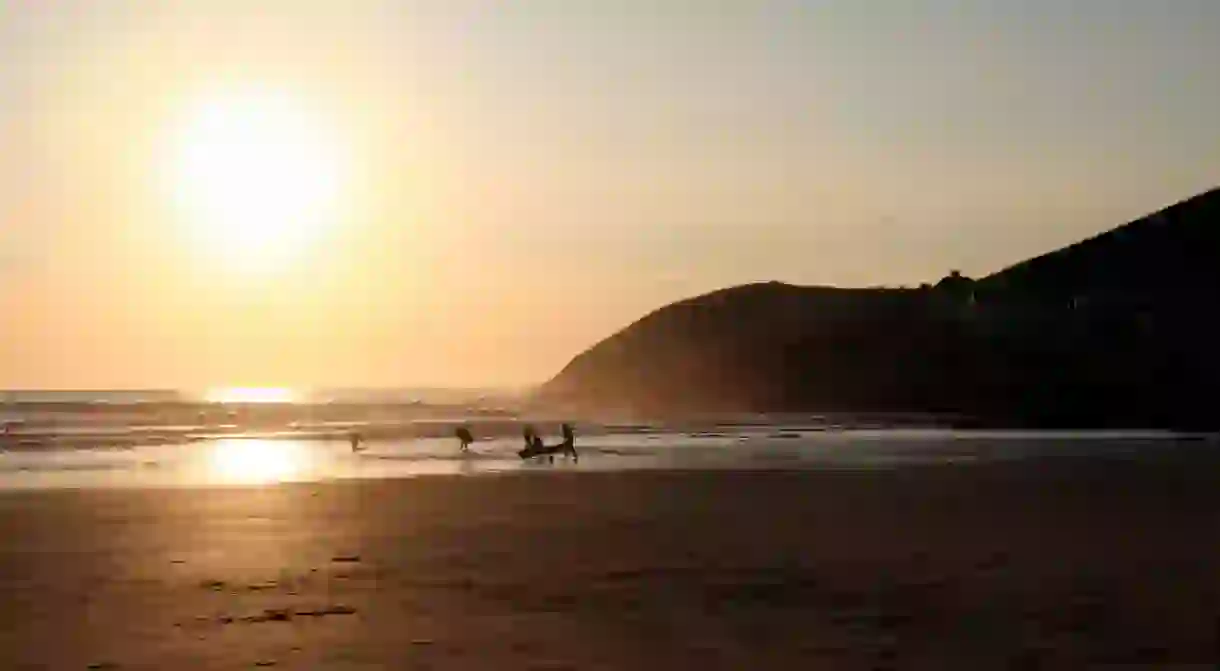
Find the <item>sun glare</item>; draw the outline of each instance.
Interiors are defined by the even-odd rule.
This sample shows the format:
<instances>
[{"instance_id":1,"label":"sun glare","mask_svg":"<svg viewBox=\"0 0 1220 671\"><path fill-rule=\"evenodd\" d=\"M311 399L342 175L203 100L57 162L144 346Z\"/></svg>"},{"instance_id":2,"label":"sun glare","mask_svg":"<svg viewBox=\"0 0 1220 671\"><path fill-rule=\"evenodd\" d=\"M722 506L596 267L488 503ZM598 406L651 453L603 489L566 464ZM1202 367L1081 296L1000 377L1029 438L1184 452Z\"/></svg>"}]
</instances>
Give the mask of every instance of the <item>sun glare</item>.
<instances>
[{"instance_id":1,"label":"sun glare","mask_svg":"<svg viewBox=\"0 0 1220 671\"><path fill-rule=\"evenodd\" d=\"M217 479L223 482L238 484L264 484L285 481L304 472L306 466L304 451L300 445L293 442L249 439L219 440L211 446L210 467Z\"/></svg>"},{"instance_id":2,"label":"sun glare","mask_svg":"<svg viewBox=\"0 0 1220 671\"><path fill-rule=\"evenodd\" d=\"M228 387L211 389L205 393L204 398L209 403L245 404L252 403L288 403L294 401L294 395L290 389L269 387L265 388L257 387Z\"/></svg>"},{"instance_id":3,"label":"sun glare","mask_svg":"<svg viewBox=\"0 0 1220 671\"><path fill-rule=\"evenodd\" d=\"M198 242L204 242L233 265L264 270L312 242L334 218L341 171L335 144L327 138L323 125L309 115L304 107L288 96L271 91L251 90L217 93L195 108L183 124L176 141L173 191Z\"/></svg>"}]
</instances>

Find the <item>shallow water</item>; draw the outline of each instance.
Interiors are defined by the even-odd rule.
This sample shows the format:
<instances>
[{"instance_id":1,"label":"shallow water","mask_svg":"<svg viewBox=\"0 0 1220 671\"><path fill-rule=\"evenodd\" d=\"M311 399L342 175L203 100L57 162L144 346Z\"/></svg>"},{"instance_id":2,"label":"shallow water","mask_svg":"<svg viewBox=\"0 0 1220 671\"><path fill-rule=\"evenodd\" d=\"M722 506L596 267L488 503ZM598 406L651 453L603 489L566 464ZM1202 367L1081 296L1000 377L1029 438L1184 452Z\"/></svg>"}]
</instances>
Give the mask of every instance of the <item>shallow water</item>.
<instances>
[{"instance_id":1,"label":"shallow water","mask_svg":"<svg viewBox=\"0 0 1220 671\"><path fill-rule=\"evenodd\" d=\"M0 488L24 488L239 485L318 481L331 479L558 472L576 470L688 469L866 469L1065 458L1127 459L1158 455L1183 448L1220 445L1214 436L1176 434L1163 432L970 431L943 429L843 429L777 424L722 425L694 432L662 427L596 427L578 437L579 462L556 456L553 462L519 460L520 439L505 436L478 441L468 453L461 453L453 438L393 438L369 441L364 451L352 454L348 442L309 434L241 435L102 449L58 444L0 452Z\"/></svg>"}]
</instances>

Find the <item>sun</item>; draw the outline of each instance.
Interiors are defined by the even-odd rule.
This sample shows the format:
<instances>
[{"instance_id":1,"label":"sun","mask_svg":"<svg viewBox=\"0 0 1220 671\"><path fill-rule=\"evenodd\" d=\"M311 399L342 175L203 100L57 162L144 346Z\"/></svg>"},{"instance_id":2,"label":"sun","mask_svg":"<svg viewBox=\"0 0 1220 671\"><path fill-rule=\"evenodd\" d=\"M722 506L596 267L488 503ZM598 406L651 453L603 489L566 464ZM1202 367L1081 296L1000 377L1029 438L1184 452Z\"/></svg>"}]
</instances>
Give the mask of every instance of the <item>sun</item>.
<instances>
[{"instance_id":1,"label":"sun","mask_svg":"<svg viewBox=\"0 0 1220 671\"><path fill-rule=\"evenodd\" d=\"M336 143L327 135L325 125L310 115L305 106L285 93L259 89L216 92L197 103L186 116L174 141L173 196L187 222L196 245L205 245L235 266L262 269L270 268L314 242L335 219L341 173Z\"/></svg>"}]
</instances>

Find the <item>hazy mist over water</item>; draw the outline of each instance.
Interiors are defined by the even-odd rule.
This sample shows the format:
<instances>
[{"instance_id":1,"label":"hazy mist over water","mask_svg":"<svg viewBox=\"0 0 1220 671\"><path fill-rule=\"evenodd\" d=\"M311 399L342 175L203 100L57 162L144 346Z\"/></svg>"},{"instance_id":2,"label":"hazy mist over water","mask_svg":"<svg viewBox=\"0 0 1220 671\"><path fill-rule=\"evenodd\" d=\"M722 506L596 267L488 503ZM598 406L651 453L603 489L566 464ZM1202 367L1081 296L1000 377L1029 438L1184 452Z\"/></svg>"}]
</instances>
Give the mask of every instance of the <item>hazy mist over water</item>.
<instances>
[{"instance_id":1,"label":"hazy mist over water","mask_svg":"<svg viewBox=\"0 0 1220 671\"><path fill-rule=\"evenodd\" d=\"M200 390L147 389L99 390L0 390L0 404L29 403L74 403L122 404L163 403L207 403L240 401L244 399L228 399L226 395L241 396L242 392L267 393L275 396L277 401L297 403L409 403L444 404L474 402L488 398L513 399L521 394L522 389L504 388L469 389L432 387L405 387L401 388L343 388L297 389L275 388L224 388Z\"/></svg>"}]
</instances>

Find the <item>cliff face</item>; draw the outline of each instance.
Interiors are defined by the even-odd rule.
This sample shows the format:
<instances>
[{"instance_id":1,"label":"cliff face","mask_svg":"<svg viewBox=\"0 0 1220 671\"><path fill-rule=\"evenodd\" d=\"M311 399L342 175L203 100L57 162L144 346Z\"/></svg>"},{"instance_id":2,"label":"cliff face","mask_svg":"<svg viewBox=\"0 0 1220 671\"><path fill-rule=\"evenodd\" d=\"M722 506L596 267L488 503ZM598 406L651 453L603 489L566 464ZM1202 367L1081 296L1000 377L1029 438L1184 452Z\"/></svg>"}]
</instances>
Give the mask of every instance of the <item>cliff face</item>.
<instances>
[{"instance_id":1,"label":"cliff face","mask_svg":"<svg viewBox=\"0 0 1220 671\"><path fill-rule=\"evenodd\" d=\"M1101 235L975 281L955 275L922 289L841 289L766 283L725 289L660 308L578 356L541 390L542 399L592 408L624 408L656 413L696 410L809 411L900 411L965 413L1016 424L1134 425L1153 426L1210 425L1220 421L1210 406L1220 389L1220 321L1212 313L1220 298L1220 191L1212 191Z\"/></svg>"}]
</instances>

